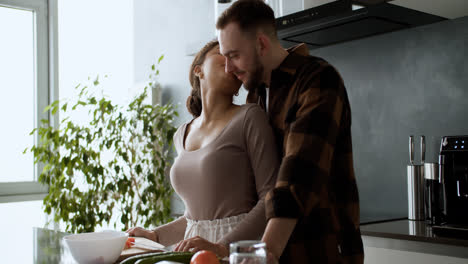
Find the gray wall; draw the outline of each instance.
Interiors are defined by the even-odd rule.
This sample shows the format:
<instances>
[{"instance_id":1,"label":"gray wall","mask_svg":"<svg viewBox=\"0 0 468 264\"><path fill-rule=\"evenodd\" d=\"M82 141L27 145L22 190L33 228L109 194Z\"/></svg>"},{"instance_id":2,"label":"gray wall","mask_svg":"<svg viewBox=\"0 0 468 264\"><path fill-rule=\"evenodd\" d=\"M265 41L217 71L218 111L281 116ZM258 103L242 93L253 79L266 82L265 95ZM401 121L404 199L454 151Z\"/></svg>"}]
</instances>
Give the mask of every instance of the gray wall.
<instances>
[{"instance_id":1,"label":"gray wall","mask_svg":"<svg viewBox=\"0 0 468 264\"><path fill-rule=\"evenodd\" d=\"M178 123L189 120L190 116L185 108L185 101L190 92L190 84L188 80L189 68L194 56L189 56L186 50L215 37L214 6L213 0L195 0L191 1L179 0L139 0L134 2L134 56L135 82L142 82L147 80L151 66L162 53L165 57L161 63L159 80L163 89L163 102L171 101L180 104L179 109L180 117Z\"/></svg>"},{"instance_id":2,"label":"gray wall","mask_svg":"<svg viewBox=\"0 0 468 264\"><path fill-rule=\"evenodd\" d=\"M185 106L185 102L190 93L191 87L188 79L189 69L195 53L209 41L215 38L215 0L193 0L189 1L179 0L139 0L134 2L134 74L136 83L147 81L151 66L161 54L165 55L160 67L160 82L162 86L162 99L163 103L170 101L180 104L178 110L180 116L177 120L177 125L189 120L191 116ZM235 103L245 102L246 92L242 88L238 96L234 98Z\"/></svg>"},{"instance_id":3,"label":"gray wall","mask_svg":"<svg viewBox=\"0 0 468 264\"><path fill-rule=\"evenodd\" d=\"M170 101L174 103L179 103L178 111L180 116L176 121L176 126L192 118L185 107L185 101L190 92L190 84L188 80L189 68L194 57L188 55L187 49L198 49L197 45L215 37L214 6L213 0L194 0L190 1L180 0L139 0L134 2L134 76L137 83L147 81L151 66L161 54L165 56L160 66L160 76L159 81L162 87L162 99L163 103ZM184 206L180 199L175 194L172 201L172 210L174 214L183 214Z\"/></svg>"},{"instance_id":4,"label":"gray wall","mask_svg":"<svg viewBox=\"0 0 468 264\"><path fill-rule=\"evenodd\" d=\"M353 113L353 140L356 171L360 193L362 218L371 219L406 216L407 212L406 175L406 166L408 162L407 143L409 134L430 136L468 134L468 126L465 121L468 111L466 100L468 91L468 66L466 61L468 53L468 17L456 20L359 40L312 51L312 55L321 56L334 64L343 76L348 89ZM214 37L214 4L212 0L200 0L188 1L140 0L134 2L135 18L134 24L135 82L147 81L150 66L162 53L166 56L162 63L160 81L163 88L163 101L171 100L180 104L179 111L181 115L176 124L189 120L190 116L185 108L185 99L189 94L188 69L194 57L186 55L188 49L197 49L204 41ZM174 213L182 213L183 206L178 199L174 199ZM241 94L239 102L244 100L245 94Z\"/></svg>"},{"instance_id":5,"label":"gray wall","mask_svg":"<svg viewBox=\"0 0 468 264\"><path fill-rule=\"evenodd\" d=\"M360 193L362 221L375 220L390 217L407 217L406 166L409 162L408 151L408 138L409 134L432 136L431 140L443 135L468 134L468 17L458 19L335 45L311 51L312 55L322 57L334 65L344 78L351 104L353 119L352 127L355 168ZM429 156L433 160L437 151L432 140ZM419 162L419 151L416 156Z\"/></svg>"},{"instance_id":6,"label":"gray wall","mask_svg":"<svg viewBox=\"0 0 468 264\"><path fill-rule=\"evenodd\" d=\"M189 1L183 0L139 0L134 2L134 69L135 83L143 83L147 81L151 66L161 54L165 56L160 66L160 76L159 81L162 87L162 102L165 103L169 101L178 104L179 117L176 121L176 126L192 119L185 106L185 102L190 93L191 88L188 80L189 68L194 58L193 54L197 52L205 43L216 37L215 30L215 0L193 0ZM174 214L182 214L185 206L175 194L172 205ZM238 104L245 102L246 91L241 89L238 96L234 98L234 102Z\"/></svg>"}]
</instances>

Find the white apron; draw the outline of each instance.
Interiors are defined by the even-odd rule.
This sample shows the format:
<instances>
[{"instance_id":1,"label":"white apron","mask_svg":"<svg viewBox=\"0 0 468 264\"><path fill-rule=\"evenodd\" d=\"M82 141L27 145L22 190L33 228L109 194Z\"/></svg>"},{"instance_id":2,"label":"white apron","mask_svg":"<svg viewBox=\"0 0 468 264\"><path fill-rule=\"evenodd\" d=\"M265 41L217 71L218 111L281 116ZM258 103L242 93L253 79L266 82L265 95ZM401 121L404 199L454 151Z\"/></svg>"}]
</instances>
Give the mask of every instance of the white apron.
<instances>
[{"instance_id":1,"label":"white apron","mask_svg":"<svg viewBox=\"0 0 468 264\"><path fill-rule=\"evenodd\" d=\"M220 219L210 220L193 220L186 218L187 224L184 239L193 238L191 237L199 236L211 242L211 243L215 243L223 237L234 229L236 225L240 223L245 217L248 214L246 213L238 215Z\"/></svg>"}]
</instances>

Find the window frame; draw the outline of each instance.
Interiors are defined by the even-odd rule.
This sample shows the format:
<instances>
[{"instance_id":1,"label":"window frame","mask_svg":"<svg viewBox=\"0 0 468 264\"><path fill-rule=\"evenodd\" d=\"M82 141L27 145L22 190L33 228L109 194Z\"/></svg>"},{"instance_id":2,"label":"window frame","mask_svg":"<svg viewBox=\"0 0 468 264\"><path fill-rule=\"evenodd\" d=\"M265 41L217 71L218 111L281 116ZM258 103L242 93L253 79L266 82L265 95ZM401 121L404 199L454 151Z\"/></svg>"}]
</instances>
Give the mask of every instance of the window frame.
<instances>
[{"instance_id":1,"label":"window frame","mask_svg":"<svg viewBox=\"0 0 468 264\"><path fill-rule=\"evenodd\" d=\"M58 115L51 117L48 112L44 113L43 109L52 102L59 98L58 89L58 36L57 15L58 11L57 4L57 0L0 0L0 7L5 7L33 11L34 27L34 49L35 61L34 70L36 86L35 95L35 118L34 127L37 127L42 119L50 120L51 124L56 127L58 123L59 119ZM0 182L0 203L39 200L43 199L48 193L48 187L38 182L38 172L42 171L44 164L35 164L33 172L33 181L5 182ZM35 144L40 141L37 132L34 137Z\"/></svg>"}]
</instances>

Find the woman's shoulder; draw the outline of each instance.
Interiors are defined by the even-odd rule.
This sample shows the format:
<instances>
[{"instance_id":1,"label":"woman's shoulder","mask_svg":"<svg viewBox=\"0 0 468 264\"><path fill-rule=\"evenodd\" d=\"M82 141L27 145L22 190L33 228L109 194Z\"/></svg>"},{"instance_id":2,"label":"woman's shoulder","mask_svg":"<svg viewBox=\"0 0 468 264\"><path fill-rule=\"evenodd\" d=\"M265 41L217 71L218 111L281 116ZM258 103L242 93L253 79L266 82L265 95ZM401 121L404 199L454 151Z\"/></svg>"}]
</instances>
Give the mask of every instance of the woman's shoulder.
<instances>
[{"instance_id":1,"label":"woman's shoulder","mask_svg":"<svg viewBox=\"0 0 468 264\"><path fill-rule=\"evenodd\" d=\"M188 121L183 123L179 126L174 134L173 139L174 146L175 146L178 153L180 152L180 151L183 147L183 141L185 134L186 129L189 124L194 120L192 119Z\"/></svg>"},{"instance_id":2,"label":"woman's shoulder","mask_svg":"<svg viewBox=\"0 0 468 264\"><path fill-rule=\"evenodd\" d=\"M246 131L250 131L259 129L261 130L265 128L270 126L269 121L269 119L267 113L258 104L250 103L248 104L242 105L242 109L243 113L242 118L242 130L245 135Z\"/></svg>"},{"instance_id":3,"label":"woman's shoulder","mask_svg":"<svg viewBox=\"0 0 468 264\"><path fill-rule=\"evenodd\" d=\"M243 108L247 110L248 109L255 109L264 110L260 107L261 106L255 103L247 103L242 105L241 104L241 108Z\"/></svg>"},{"instance_id":4,"label":"woman's shoulder","mask_svg":"<svg viewBox=\"0 0 468 264\"><path fill-rule=\"evenodd\" d=\"M259 120L259 119L262 120L268 119L267 117L267 113L263 110L264 109L257 104L253 103L247 103L249 104L242 105L242 107L244 111L244 120L254 120L252 121Z\"/></svg>"},{"instance_id":5,"label":"woman's shoulder","mask_svg":"<svg viewBox=\"0 0 468 264\"><path fill-rule=\"evenodd\" d=\"M249 124L254 123L258 120L267 119L266 114L261 107L256 104L250 103L246 104L240 105L237 111L227 126L229 126L229 130L244 131Z\"/></svg>"},{"instance_id":6,"label":"woman's shoulder","mask_svg":"<svg viewBox=\"0 0 468 264\"><path fill-rule=\"evenodd\" d=\"M183 132L181 131L185 130L186 124L188 123L184 123L179 126L174 134L173 139L175 143L180 137L182 133L183 135Z\"/></svg>"}]
</instances>

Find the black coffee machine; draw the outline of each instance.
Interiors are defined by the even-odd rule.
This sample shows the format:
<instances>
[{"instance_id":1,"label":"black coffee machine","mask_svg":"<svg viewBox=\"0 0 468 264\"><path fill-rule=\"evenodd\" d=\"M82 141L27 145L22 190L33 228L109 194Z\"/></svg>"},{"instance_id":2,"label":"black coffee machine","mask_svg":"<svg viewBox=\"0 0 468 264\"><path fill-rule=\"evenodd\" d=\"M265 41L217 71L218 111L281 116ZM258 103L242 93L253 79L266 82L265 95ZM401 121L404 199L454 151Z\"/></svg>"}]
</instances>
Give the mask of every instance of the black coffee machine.
<instances>
[{"instance_id":1,"label":"black coffee machine","mask_svg":"<svg viewBox=\"0 0 468 264\"><path fill-rule=\"evenodd\" d=\"M443 221L444 223L433 227L434 233L450 233L466 236L468 235L468 136L442 136L439 159L439 176L443 189Z\"/></svg>"}]
</instances>

